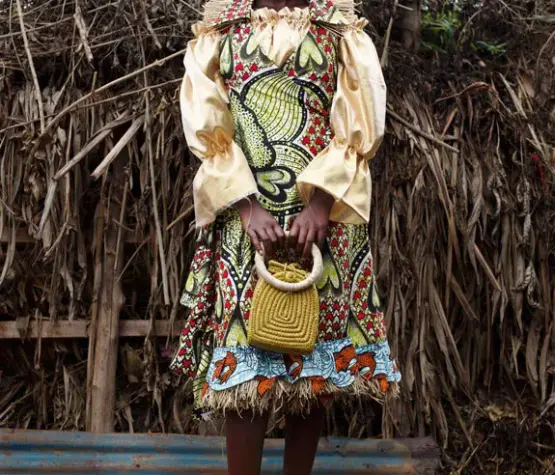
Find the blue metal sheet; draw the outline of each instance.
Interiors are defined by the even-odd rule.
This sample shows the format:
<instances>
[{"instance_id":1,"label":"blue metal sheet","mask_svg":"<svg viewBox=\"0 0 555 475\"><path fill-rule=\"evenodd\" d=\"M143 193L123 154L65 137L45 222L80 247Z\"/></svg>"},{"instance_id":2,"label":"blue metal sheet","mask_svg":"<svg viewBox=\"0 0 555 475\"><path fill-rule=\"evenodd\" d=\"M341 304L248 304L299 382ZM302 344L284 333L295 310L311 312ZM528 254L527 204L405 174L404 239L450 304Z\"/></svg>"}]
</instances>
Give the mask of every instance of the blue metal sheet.
<instances>
[{"instance_id":1,"label":"blue metal sheet","mask_svg":"<svg viewBox=\"0 0 555 475\"><path fill-rule=\"evenodd\" d=\"M120 434L95 435L90 433L10 430L0 430L0 475L25 474L64 474L81 475L90 474L119 475L133 473L145 475L176 474L226 474L225 440L217 437L183 436L174 435ZM321 441L314 469L314 475L327 474L358 474L371 473L375 475L433 474L438 465L438 449L430 438L422 439L376 440L325 439ZM282 440L269 439L266 443L263 462L263 475L280 474L281 470L284 444Z\"/></svg>"}]
</instances>

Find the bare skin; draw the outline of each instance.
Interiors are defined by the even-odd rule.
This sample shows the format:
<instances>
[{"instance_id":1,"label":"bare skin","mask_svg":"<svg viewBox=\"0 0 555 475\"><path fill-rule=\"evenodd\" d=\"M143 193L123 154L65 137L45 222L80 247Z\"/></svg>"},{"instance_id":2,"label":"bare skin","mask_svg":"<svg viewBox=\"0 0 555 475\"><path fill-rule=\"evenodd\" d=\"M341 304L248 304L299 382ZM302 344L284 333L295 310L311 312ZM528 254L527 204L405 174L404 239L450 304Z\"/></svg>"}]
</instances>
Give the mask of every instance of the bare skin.
<instances>
[{"instance_id":1,"label":"bare skin","mask_svg":"<svg viewBox=\"0 0 555 475\"><path fill-rule=\"evenodd\" d=\"M313 243L316 243L322 250L328 233L329 219L332 206L334 202L334 198L318 188L314 193L309 203L304 209L296 218L291 228L289 238L292 244L296 245L298 254L302 253L307 257L310 253Z\"/></svg>"},{"instance_id":2,"label":"bare skin","mask_svg":"<svg viewBox=\"0 0 555 475\"><path fill-rule=\"evenodd\" d=\"M280 9L288 7L289 8L299 7L300 8L307 7L307 0L255 0L254 5L254 9L263 8L269 8L280 11Z\"/></svg>"},{"instance_id":3,"label":"bare skin","mask_svg":"<svg viewBox=\"0 0 555 475\"><path fill-rule=\"evenodd\" d=\"M314 242L322 249L327 235L330 211L334 201L333 197L317 188L306 208L296 217L291 227L289 238L289 244L295 246L298 253L308 256ZM244 230L247 234L258 251L264 251L271 255L273 250L285 243L285 235L283 230L272 215L261 206L256 199L243 199L235 205L239 212Z\"/></svg>"},{"instance_id":4,"label":"bare skin","mask_svg":"<svg viewBox=\"0 0 555 475\"><path fill-rule=\"evenodd\" d=\"M239 201L235 206L239 211L244 231L246 232L255 248L260 252L264 250L267 254L271 255L275 247L283 245L285 241L285 233L273 216L269 212L264 209L256 199L252 198Z\"/></svg>"},{"instance_id":5,"label":"bare skin","mask_svg":"<svg viewBox=\"0 0 555 475\"><path fill-rule=\"evenodd\" d=\"M260 475L264 439L268 420L268 415L261 416L250 413L228 413L226 417L226 428L228 463L228 474L233 475ZM286 416L286 437L283 475L310 475L316 453L318 442L324 423L324 409L315 407L309 415L305 416L290 415ZM334 198L318 188L305 208L297 217L290 228L289 245L295 246L298 253L309 256L313 242L323 249L328 230L329 217ZM239 212L244 230L257 250L271 254L276 248L285 245L285 233L271 214L263 208L255 198L243 199L235 205ZM287 7L307 7L307 0L255 0L254 8L271 8L277 10Z\"/></svg>"},{"instance_id":6,"label":"bare skin","mask_svg":"<svg viewBox=\"0 0 555 475\"><path fill-rule=\"evenodd\" d=\"M226 437L228 468L228 475L259 475L261 471L261 465L264 441L268 420L268 414L256 415L249 411L245 411L240 414L233 412L226 413ZM310 475L316 454L319 438L323 428L325 412L323 408L317 406L307 415L287 415L286 418L283 475Z\"/></svg>"},{"instance_id":7,"label":"bare skin","mask_svg":"<svg viewBox=\"0 0 555 475\"><path fill-rule=\"evenodd\" d=\"M245 411L240 414L233 412L226 413L226 418L225 422L228 468L229 475L260 475L263 448L265 435L268 421L268 415L256 415L249 411Z\"/></svg>"},{"instance_id":8,"label":"bare skin","mask_svg":"<svg viewBox=\"0 0 555 475\"><path fill-rule=\"evenodd\" d=\"M258 475L260 471L267 417L233 413L227 416L226 427L228 454L228 469L230 475ZM319 437L323 426L324 414L323 409L315 409L306 417L290 415L286 416L286 440L284 458L284 475L310 475L313 465ZM296 246L298 252L308 255L314 242L323 247L328 230L330 210L335 199L321 190L316 190L308 205L297 217L292 225L289 238L291 244ZM244 229L257 249L271 253L275 248L284 244L285 234L273 216L254 199L240 201L236 206L239 211Z\"/></svg>"},{"instance_id":9,"label":"bare skin","mask_svg":"<svg viewBox=\"0 0 555 475\"><path fill-rule=\"evenodd\" d=\"M305 416L295 415L289 415L286 419L286 435L284 459L284 468L283 475L308 475L311 473L317 449L318 441L324 425L325 410L321 407L312 409L311 413Z\"/></svg>"}]
</instances>

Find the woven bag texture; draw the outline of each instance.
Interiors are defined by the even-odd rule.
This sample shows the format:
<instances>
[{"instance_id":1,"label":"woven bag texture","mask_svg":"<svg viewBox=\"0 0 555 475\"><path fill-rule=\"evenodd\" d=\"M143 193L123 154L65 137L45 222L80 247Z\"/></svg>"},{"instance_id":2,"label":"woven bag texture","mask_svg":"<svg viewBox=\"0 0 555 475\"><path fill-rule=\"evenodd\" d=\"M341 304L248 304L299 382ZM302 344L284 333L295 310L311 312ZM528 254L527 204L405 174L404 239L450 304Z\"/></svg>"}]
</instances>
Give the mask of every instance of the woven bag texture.
<instances>
[{"instance_id":1,"label":"woven bag texture","mask_svg":"<svg viewBox=\"0 0 555 475\"><path fill-rule=\"evenodd\" d=\"M294 292L279 290L261 277L255 286L249 322L248 337L249 345L270 351L286 354L308 354L312 352L317 339L319 314L319 299L316 287L312 285L306 289ZM284 264L271 260L268 267L269 272L277 279L283 282L301 282L307 278L308 273L297 264Z\"/></svg>"}]
</instances>

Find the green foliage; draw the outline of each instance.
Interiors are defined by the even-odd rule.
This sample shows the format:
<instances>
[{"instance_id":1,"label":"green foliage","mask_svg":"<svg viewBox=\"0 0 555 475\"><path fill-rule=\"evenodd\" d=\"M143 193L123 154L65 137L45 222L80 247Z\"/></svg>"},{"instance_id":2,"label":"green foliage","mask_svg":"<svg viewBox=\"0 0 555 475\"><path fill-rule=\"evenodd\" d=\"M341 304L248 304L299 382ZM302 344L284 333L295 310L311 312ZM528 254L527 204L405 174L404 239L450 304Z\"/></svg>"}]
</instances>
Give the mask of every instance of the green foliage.
<instances>
[{"instance_id":1,"label":"green foliage","mask_svg":"<svg viewBox=\"0 0 555 475\"><path fill-rule=\"evenodd\" d=\"M455 0L444 0L442 10L433 12L428 9L427 2L424 2L421 25L422 43L423 47L438 52L446 54L454 51L466 42L460 35L461 31L465 30L462 15L462 2ZM506 54L507 43L484 39L480 40L470 41L469 45L472 50L481 55L496 58L500 58ZM471 1L464 5L472 4L477 7L480 2Z\"/></svg>"},{"instance_id":2,"label":"green foliage","mask_svg":"<svg viewBox=\"0 0 555 475\"><path fill-rule=\"evenodd\" d=\"M424 47L444 53L447 53L455 44L456 33L461 28L462 24L460 17L460 9L455 5L447 5L442 11L435 13L428 11L423 12L421 24L422 34L422 43Z\"/></svg>"},{"instance_id":3,"label":"green foliage","mask_svg":"<svg viewBox=\"0 0 555 475\"><path fill-rule=\"evenodd\" d=\"M503 56L506 52L506 47L507 43L497 43L486 41L477 40L471 44L472 49L480 53L485 53L496 58Z\"/></svg>"}]
</instances>

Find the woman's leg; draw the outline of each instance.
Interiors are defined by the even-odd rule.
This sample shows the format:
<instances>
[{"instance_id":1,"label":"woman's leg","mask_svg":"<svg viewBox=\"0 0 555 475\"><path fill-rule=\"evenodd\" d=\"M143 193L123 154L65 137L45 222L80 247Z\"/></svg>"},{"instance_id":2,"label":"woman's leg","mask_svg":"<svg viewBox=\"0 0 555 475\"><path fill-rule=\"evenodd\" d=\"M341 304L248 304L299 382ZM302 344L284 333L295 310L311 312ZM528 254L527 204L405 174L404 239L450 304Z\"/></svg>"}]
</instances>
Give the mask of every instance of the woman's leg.
<instances>
[{"instance_id":1,"label":"woman's leg","mask_svg":"<svg viewBox=\"0 0 555 475\"><path fill-rule=\"evenodd\" d=\"M310 475L316 454L318 442L320 436L324 425L325 417L325 410L320 406L312 409L311 413L305 416L295 415L288 415L286 418L286 435L284 461L284 475Z\"/></svg>"},{"instance_id":2,"label":"woman's leg","mask_svg":"<svg viewBox=\"0 0 555 475\"><path fill-rule=\"evenodd\" d=\"M235 412L227 412L225 425L227 446L228 472L229 475L259 475L261 470L261 465L264 441L268 420L268 415L256 415L251 411L243 411L240 415Z\"/></svg>"}]
</instances>

